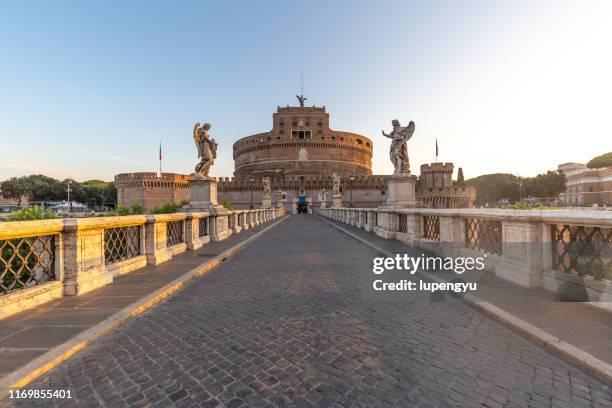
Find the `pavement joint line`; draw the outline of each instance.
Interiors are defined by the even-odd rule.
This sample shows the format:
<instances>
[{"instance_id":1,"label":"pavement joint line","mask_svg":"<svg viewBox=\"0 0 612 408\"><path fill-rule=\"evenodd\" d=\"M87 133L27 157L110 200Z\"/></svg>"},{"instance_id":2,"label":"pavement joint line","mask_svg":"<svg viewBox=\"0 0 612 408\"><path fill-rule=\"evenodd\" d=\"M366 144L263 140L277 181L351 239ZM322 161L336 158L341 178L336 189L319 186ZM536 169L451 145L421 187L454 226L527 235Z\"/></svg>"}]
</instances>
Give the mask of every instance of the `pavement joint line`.
<instances>
[{"instance_id":1,"label":"pavement joint line","mask_svg":"<svg viewBox=\"0 0 612 408\"><path fill-rule=\"evenodd\" d=\"M612 365L605 362L582 350L509 313L490 303L470 294L458 297L485 315L501 324L529 341L602 381L609 386L612 386ZM394 254L359 236L344 228L317 215L319 219L335 228L388 257L393 257ZM418 274L439 283L448 283L448 281L419 270Z\"/></svg>"},{"instance_id":2,"label":"pavement joint line","mask_svg":"<svg viewBox=\"0 0 612 408\"><path fill-rule=\"evenodd\" d=\"M11 388L21 388L74 355L132 319L136 317L186 286L195 279L210 271L231 257L242 248L282 222L290 216L286 215L260 231L224 251L215 257L194 268L150 294L120 310L103 321L63 343L52 348L46 353L36 358L25 365L0 379L0 401L6 398Z\"/></svg>"}]
</instances>

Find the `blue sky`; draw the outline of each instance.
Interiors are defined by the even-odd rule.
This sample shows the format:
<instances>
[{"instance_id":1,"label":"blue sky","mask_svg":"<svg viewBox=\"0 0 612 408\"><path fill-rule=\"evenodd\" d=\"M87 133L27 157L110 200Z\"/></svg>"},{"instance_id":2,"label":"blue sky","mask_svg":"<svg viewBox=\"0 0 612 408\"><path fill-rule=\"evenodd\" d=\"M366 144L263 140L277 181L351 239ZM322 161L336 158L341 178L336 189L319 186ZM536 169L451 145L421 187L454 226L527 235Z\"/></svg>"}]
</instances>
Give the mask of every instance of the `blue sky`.
<instances>
[{"instance_id":1,"label":"blue sky","mask_svg":"<svg viewBox=\"0 0 612 408\"><path fill-rule=\"evenodd\" d=\"M0 7L0 179L34 173L80 180L95 178L110 180L119 172L158 170L157 151L161 140L164 153L163 171L189 173L197 160L191 136L194 121L213 123L212 133L220 145L220 154L212 172L215 176L232 176L231 144L240 137L271 129L272 114L277 105L295 104L302 71L308 103L327 106L333 129L362 133L374 140L374 173L383 174L393 171L387 157L388 141L379 135L382 128L389 131L391 119L417 122L415 135L409 144L412 167L434 160L435 138L440 146L440 159L463 167L467 178L494 171L533 176L568 161L583 162L612 148L609 124L612 62L609 45L612 34L612 2L602 1L500 1L376 1L254 1L2 2Z\"/></svg>"}]
</instances>

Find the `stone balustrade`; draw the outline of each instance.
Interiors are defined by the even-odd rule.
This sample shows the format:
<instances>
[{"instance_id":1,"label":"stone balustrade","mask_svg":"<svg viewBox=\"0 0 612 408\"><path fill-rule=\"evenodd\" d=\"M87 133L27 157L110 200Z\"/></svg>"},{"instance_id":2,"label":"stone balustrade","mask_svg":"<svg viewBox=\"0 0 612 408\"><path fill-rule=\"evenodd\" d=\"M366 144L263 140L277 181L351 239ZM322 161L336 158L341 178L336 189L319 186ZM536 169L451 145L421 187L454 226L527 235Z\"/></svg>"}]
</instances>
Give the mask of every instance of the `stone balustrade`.
<instances>
[{"instance_id":1,"label":"stone balustrade","mask_svg":"<svg viewBox=\"0 0 612 408\"><path fill-rule=\"evenodd\" d=\"M211 241L220 241L231 235L283 216L285 211L281 208L223 211L213 214L202 212L155 215L140 215L10 222L0 223L0 319L57 298L83 294L112 282L114 278L149 265L158 265L185 251L197 249Z\"/></svg>"},{"instance_id":2,"label":"stone balustrade","mask_svg":"<svg viewBox=\"0 0 612 408\"><path fill-rule=\"evenodd\" d=\"M509 281L529 288L543 288L558 293L561 299L591 301L596 306L612 309L612 213L568 210L443 209L408 208L404 209L362 208L330 208L318 210L319 214L370 232L387 239L396 239L409 245L432 251L442 256L463 257L484 257L486 269Z\"/></svg>"}]
</instances>

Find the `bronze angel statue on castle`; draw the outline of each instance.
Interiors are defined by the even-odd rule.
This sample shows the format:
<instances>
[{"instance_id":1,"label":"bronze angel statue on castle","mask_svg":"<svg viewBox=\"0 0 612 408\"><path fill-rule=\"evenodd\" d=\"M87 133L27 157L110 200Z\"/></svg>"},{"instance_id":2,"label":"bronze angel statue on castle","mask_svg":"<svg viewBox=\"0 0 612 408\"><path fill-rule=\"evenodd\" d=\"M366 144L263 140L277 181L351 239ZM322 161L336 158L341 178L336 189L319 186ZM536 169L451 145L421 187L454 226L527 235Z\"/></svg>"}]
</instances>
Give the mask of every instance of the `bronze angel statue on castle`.
<instances>
[{"instance_id":1,"label":"bronze angel statue on castle","mask_svg":"<svg viewBox=\"0 0 612 408\"><path fill-rule=\"evenodd\" d=\"M194 127L193 136L198 152L198 157L200 161L195 168L196 175L203 177L208 177L208 173L216 158L217 144L213 138L208 133L208 132L212 125L209 123L205 123L201 127L199 122L196 122Z\"/></svg>"}]
</instances>

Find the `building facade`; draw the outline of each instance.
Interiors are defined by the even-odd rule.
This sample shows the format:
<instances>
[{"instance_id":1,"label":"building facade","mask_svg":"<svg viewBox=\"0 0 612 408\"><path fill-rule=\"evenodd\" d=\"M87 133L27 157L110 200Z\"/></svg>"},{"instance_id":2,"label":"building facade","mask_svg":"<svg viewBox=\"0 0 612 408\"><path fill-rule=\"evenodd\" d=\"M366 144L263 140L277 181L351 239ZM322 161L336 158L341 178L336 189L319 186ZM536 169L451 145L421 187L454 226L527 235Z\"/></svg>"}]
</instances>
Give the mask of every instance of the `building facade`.
<instances>
[{"instance_id":1,"label":"building facade","mask_svg":"<svg viewBox=\"0 0 612 408\"><path fill-rule=\"evenodd\" d=\"M329 116L324 107L287 106L277 108L270 131L243 137L233 144L233 155L235 166L233 178L221 177L218 181L218 199L236 209L242 209L261 206L264 177L270 177L273 194L272 200L275 205L283 205L290 212L297 201L306 201L314 207L321 206L321 189L328 191L326 206L332 206L332 173L338 173L342 179L343 205L358 207L377 207L386 203L387 176L372 175L371 164L374 143L368 138L358 133L332 130L329 124ZM149 210L169 202L177 203L183 200L189 200L189 175L163 173L160 177L155 173L128 173L115 176L118 195L118 204L129 206L136 203ZM472 207L476 196L474 187L456 186L452 181L453 163L435 163L421 166L421 175L416 190L416 197L420 206L438 208L457 208Z\"/></svg>"},{"instance_id":2,"label":"building facade","mask_svg":"<svg viewBox=\"0 0 612 408\"><path fill-rule=\"evenodd\" d=\"M591 206L595 205L602 206L607 206L612 205L612 168L589 169L585 164L579 163L565 163L558 166L558 170L566 176L566 191L559 196L562 205L567 206Z\"/></svg>"}]
</instances>

